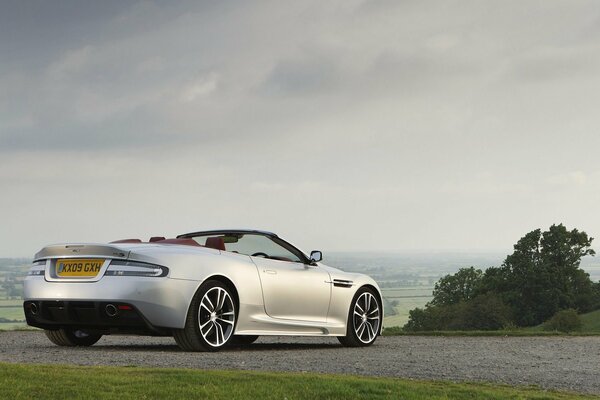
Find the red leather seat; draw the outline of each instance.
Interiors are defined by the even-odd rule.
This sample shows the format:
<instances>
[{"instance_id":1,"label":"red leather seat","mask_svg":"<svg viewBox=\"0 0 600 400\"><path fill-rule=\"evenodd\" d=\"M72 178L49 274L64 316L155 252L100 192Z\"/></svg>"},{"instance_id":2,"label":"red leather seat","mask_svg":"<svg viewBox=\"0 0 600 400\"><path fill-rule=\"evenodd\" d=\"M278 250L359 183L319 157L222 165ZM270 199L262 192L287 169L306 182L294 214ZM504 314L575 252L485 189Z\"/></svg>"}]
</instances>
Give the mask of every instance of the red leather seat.
<instances>
[{"instance_id":1,"label":"red leather seat","mask_svg":"<svg viewBox=\"0 0 600 400\"><path fill-rule=\"evenodd\" d=\"M194 240L189 238L173 238L171 239L166 239L157 241L154 243L161 244L176 244L181 245L198 246L202 246Z\"/></svg>"},{"instance_id":2,"label":"red leather seat","mask_svg":"<svg viewBox=\"0 0 600 400\"><path fill-rule=\"evenodd\" d=\"M139 239L121 239L123 240L118 240L110 242L111 243L117 244L120 243L139 243L143 242Z\"/></svg>"},{"instance_id":3,"label":"red leather seat","mask_svg":"<svg viewBox=\"0 0 600 400\"><path fill-rule=\"evenodd\" d=\"M224 251L226 250L224 241L222 237L211 237L207 238L205 243L205 247Z\"/></svg>"},{"instance_id":4,"label":"red leather seat","mask_svg":"<svg viewBox=\"0 0 600 400\"><path fill-rule=\"evenodd\" d=\"M165 240L165 237L151 237L149 240L149 242L156 242L158 241Z\"/></svg>"}]
</instances>

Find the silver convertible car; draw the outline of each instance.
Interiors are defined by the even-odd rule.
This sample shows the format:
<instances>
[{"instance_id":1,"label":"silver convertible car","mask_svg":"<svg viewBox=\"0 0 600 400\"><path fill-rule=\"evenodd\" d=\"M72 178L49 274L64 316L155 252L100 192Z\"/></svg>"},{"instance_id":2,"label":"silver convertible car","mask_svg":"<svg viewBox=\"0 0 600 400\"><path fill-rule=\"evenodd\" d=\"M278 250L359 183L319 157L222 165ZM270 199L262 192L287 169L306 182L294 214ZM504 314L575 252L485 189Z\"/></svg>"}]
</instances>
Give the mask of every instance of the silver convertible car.
<instances>
[{"instance_id":1,"label":"silver convertible car","mask_svg":"<svg viewBox=\"0 0 600 400\"><path fill-rule=\"evenodd\" d=\"M90 346L107 334L131 334L173 336L180 347L188 351L216 351L229 344L250 344L262 335L335 336L344 346L366 346L372 344L381 332L383 313L381 293L375 281L366 275L344 272L321 263L322 253L314 250L309 256L273 233L254 230L217 230L184 234L172 239L153 237L147 243L137 239L120 240L106 244L64 244L47 246L37 253L24 285L24 309L28 325L44 329L49 340L60 346Z\"/></svg>"}]
</instances>

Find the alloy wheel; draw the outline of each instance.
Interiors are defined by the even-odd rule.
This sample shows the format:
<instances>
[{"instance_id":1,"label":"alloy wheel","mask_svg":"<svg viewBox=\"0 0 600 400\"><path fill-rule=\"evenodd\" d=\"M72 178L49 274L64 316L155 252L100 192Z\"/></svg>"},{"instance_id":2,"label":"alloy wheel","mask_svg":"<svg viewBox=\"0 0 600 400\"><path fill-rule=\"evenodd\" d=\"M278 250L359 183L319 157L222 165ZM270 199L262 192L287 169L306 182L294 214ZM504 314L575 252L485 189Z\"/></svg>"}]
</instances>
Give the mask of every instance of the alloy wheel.
<instances>
[{"instance_id":1,"label":"alloy wheel","mask_svg":"<svg viewBox=\"0 0 600 400\"><path fill-rule=\"evenodd\" d=\"M374 295L368 291L361 294L356 301L353 312L353 324L356 336L363 343L367 344L375 340L379 331L380 323L380 311L378 302Z\"/></svg>"},{"instance_id":2,"label":"alloy wheel","mask_svg":"<svg viewBox=\"0 0 600 400\"><path fill-rule=\"evenodd\" d=\"M198 321L200 332L205 341L212 347L220 347L228 341L233 332L235 321L235 310L233 300L227 291L221 287L213 287L206 292L202 298L198 312Z\"/></svg>"}]
</instances>

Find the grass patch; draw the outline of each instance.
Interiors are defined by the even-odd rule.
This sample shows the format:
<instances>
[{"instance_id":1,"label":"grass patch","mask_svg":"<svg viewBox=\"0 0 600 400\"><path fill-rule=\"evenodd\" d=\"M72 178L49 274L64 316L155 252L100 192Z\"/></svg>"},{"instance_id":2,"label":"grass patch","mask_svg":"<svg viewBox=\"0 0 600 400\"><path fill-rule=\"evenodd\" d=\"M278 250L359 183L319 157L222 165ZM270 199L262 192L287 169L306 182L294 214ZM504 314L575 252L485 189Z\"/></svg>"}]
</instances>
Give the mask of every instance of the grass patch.
<instances>
[{"instance_id":1,"label":"grass patch","mask_svg":"<svg viewBox=\"0 0 600 400\"><path fill-rule=\"evenodd\" d=\"M23 300L19 299L15 300L16 299L9 299L11 300L5 299L0 299L0 306L19 307L23 308Z\"/></svg>"},{"instance_id":2,"label":"grass patch","mask_svg":"<svg viewBox=\"0 0 600 400\"><path fill-rule=\"evenodd\" d=\"M404 332L401 326L392 326L386 325L384 320L384 327L383 336L412 336L410 335L418 336L600 336L600 309L592 312L580 315L583 325L581 330L568 333L544 330L544 324L530 327L506 330L488 331L434 331Z\"/></svg>"},{"instance_id":3,"label":"grass patch","mask_svg":"<svg viewBox=\"0 0 600 400\"><path fill-rule=\"evenodd\" d=\"M394 308L395 315L389 315L389 311L387 308L385 319L384 317L383 325L387 327L402 326L408 321L409 311L418 307L423 308L427 302L431 301L432 295L433 287L415 286L410 287L399 287L383 288L381 289L383 297L390 301L396 301L398 304Z\"/></svg>"},{"instance_id":4,"label":"grass patch","mask_svg":"<svg viewBox=\"0 0 600 400\"><path fill-rule=\"evenodd\" d=\"M401 327L392 327L388 328L384 328L383 336L466 336L499 337L513 337L556 336L600 336L600 332L576 332L566 333L554 331L532 330L523 329L511 330L480 331L476 330L468 331L421 331L411 332L403 331Z\"/></svg>"},{"instance_id":5,"label":"grass patch","mask_svg":"<svg viewBox=\"0 0 600 400\"><path fill-rule=\"evenodd\" d=\"M24 312L22 306L20 307L0 307L0 318L3 318L11 320L19 320L24 321L25 317Z\"/></svg>"},{"instance_id":6,"label":"grass patch","mask_svg":"<svg viewBox=\"0 0 600 400\"><path fill-rule=\"evenodd\" d=\"M24 322L18 322L14 323L10 322L8 323L0 323L0 331L12 331L29 330L38 329L36 328L30 327Z\"/></svg>"},{"instance_id":7,"label":"grass patch","mask_svg":"<svg viewBox=\"0 0 600 400\"><path fill-rule=\"evenodd\" d=\"M92 367L13 364L0 363L0 398L23 399L115 399L160 399L164 398L253 399L390 399L422 400L427 399L473 399L477 398L494 399L590 399L598 397L551 391L546 391L535 388L515 388L507 386L484 384L418 381L388 378L375 378L335 375L321 375L310 373L272 373L237 371L202 371L198 370L125 367Z\"/></svg>"},{"instance_id":8,"label":"grass patch","mask_svg":"<svg viewBox=\"0 0 600 400\"><path fill-rule=\"evenodd\" d=\"M573 335L600 335L600 310L596 310L585 314L579 314L582 321L582 325L581 330L570 333ZM536 326L531 327L523 328L523 330L531 332L540 333L547 332L545 329L545 324L541 324Z\"/></svg>"},{"instance_id":9,"label":"grass patch","mask_svg":"<svg viewBox=\"0 0 600 400\"><path fill-rule=\"evenodd\" d=\"M583 325L582 331L595 332L600 332L600 309L592 312L580 315Z\"/></svg>"}]
</instances>

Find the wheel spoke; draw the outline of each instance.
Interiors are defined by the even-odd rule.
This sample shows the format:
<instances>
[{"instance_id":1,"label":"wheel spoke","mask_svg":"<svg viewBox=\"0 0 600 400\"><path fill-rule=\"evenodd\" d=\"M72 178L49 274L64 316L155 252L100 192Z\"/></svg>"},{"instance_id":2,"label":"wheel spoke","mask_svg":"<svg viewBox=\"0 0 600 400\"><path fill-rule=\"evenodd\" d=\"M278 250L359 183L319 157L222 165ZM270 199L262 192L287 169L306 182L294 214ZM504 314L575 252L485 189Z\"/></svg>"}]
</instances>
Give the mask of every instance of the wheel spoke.
<instances>
[{"instance_id":1,"label":"wheel spoke","mask_svg":"<svg viewBox=\"0 0 600 400\"><path fill-rule=\"evenodd\" d=\"M362 307L360 306L358 300L355 305L355 308L358 308L361 313L364 313L364 311Z\"/></svg>"},{"instance_id":2,"label":"wheel spoke","mask_svg":"<svg viewBox=\"0 0 600 400\"><path fill-rule=\"evenodd\" d=\"M209 302L207 303L209 303L211 307L211 311L214 311L215 307L210 299L208 295L208 293L204 296L203 301L205 300Z\"/></svg>"},{"instance_id":3,"label":"wheel spoke","mask_svg":"<svg viewBox=\"0 0 600 400\"><path fill-rule=\"evenodd\" d=\"M215 324L211 323L208 329L204 332L203 331L203 336L206 340L206 337L211 331L214 327L214 325ZM208 322L213 322L209 320Z\"/></svg>"},{"instance_id":4,"label":"wheel spoke","mask_svg":"<svg viewBox=\"0 0 600 400\"><path fill-rule=\"evenodd\" d=\"M215 340L214 344L218 346L220 345L219 334L219 332L217 324L216 324L213 320L212 325L214 327L215 335L214 333L215 339Z\"/></svg>"},{"instance_id":5,"label":"wheel spoke","mask_svg":"<svg viewBox=\"0 0 600 400\"><path fill-rule=\"evenodd\" d=\"M200 328L201 330L212 321L210 319L204 323L200 325Z\"/></svg>"},{"instance_id":6,"label":"wheel spoke","mask_svg":"<svg viewBox=\"0 0 600 400\"><path fill-rule=\"evenodd\" d=\"M217 318L217 321L221 321L231 325L234 325L234 322L232 321L221 318Z\"/></svg>"},{"instance_id":7,"label":"wheel spoke","mask_svg":"<svg viewBox=\"0 0 600 400\"><path fill-rule=\"evenodd\" d=\"M214 309L215 312L219 310L220 309L221 297L221 290L217 289L217 296L215 304L217 304L216 305Z\"/></svg>"},{"instance_id":8,"label":"wheel spoke","mask_svg":"<svg viewBox=\"0 0 600 400\"><path fill-rule=\"evenodd\" d=\"M217 328L217 332L220 332L221 339L222 339L221 343L219 343L218 338L219 335L217 335L217 345L219 345L223 343L225 341L225 337L223 329L221 325L215 321L215 324L218 329Z\"/></svg>"},{"instance_id":9,"label":"wheel spoke","mask_svg":"<svg viewBox=\"0 0 600 400\"><path fill-rule=\"evenodd\" d=\"M226 300L227 300L231 301L230 297L228 293L224 291L223 293L223 297L220 305L219 310L222 310L225 305Z\"/></svg>"},{"instance_id":10,"label":"wheel spoke","mask_svg":"<svg viewBox=\"0 0 600 400\"><path fill-rule=\"evenodd\" d=\"M357 330L357 335L360 337L362 337L362 335L364 332L366 323L364 322L362 322L359 326Z\"/></svg>"},{"instance_id":11,"label":"wheel spoke","mask_svg":"<svg viewBox=\"0 0 600 400\"><path fill-rule=\"evenodd\" d=\"M374 335L374 330L370 323L366 322L367 330L368 340L371 341Z\"/></svg>"},{"instance_id":12,"label":"wheel spoke","mask_svg":"<svg viewBox=\"0 0 600 400\"><path fill-rule=\"evenodd\" d=\"M203 301L201 304L201 307L203 307L210 313L213 311L207 307L204 303Z\"/></svg>"}]
</instances>

